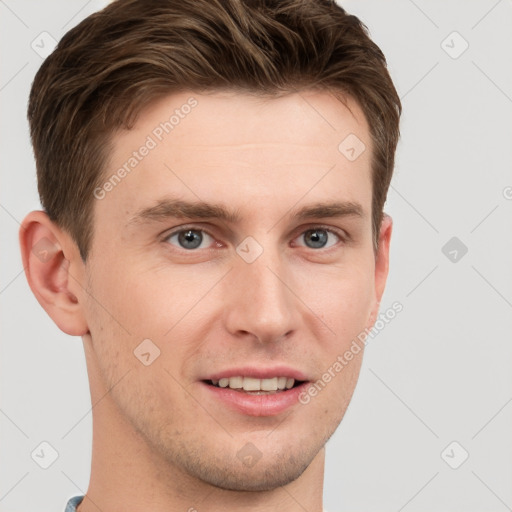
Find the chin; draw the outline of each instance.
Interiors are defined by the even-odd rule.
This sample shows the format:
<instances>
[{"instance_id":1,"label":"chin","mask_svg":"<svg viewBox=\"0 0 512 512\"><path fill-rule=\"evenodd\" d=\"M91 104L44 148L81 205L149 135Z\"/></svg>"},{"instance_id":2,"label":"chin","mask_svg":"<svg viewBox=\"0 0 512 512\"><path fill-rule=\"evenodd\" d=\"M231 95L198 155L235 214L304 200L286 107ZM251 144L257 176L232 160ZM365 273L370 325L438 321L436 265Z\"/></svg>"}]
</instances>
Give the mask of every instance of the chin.
<instances>
[{"instance_id":1,"label":"chin","mask_svg":"<svg viewBox=\"0 0 512 512\"><path fill-rule=\"evenodd\" d=\"M296 460L292 455L285 460L266 462L262 459L258 461L254 467L243 467L241 470L239 465L224 468L217 466L209 468L205 466L201 467L200 474L195 475L204 482L221 489L229 491L246 492L255 492L270 491L286 485L299 478L309 465L314 457L307 461Z\"/></svg>"},{"instance_id":2,"label":"chin","mask_svg":"<svg viewBox=\"0 0 512 512\"><path fill-rule=\"evenodd\" d=\"M245 464L240 456L240 448L233 450L231 446L220 447L206 446L202 444L187 443L185 450L182 444L179 450L168 454L173 460L173 465L191 477L211 486L228 491L247 492L257 492L270 491L285 486L298 479L307 469L324 446L331 433L330 430L316 437L316 442L314 436L302 440L284 444L268 446L258 453L257 459Z\"/></svg>"}]
</instances>

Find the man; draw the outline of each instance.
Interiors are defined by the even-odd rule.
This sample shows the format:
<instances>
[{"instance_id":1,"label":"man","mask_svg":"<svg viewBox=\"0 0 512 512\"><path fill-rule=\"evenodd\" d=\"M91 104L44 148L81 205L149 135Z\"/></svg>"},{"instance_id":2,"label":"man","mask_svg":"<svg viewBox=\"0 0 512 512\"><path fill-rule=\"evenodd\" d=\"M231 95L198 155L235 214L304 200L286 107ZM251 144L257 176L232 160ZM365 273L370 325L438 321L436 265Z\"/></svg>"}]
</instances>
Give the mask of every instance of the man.
<instances>
[{"instance_id":1,"label":"man","mask_svg":"<svg viewBox=\"0 0 512 512\"><path fill-rule=\"evenodd\" d=\"M30 92L29 117L43 211L30 212L21 226L20 240L27 279L36 298L62 331L83 339L93 406L93 444L91 476L87 495L70 498L65 512L272 510L321 512L325 446L344 416L357 381L363 351L360 345L351 358L339 359L374 324L387 277L391 219L383 213L399 132L400 102L380 50L370 39L363 24L334 3L323 1L168 0L164 1L117 0L67 33L39 70Z\"/></svg>"}]
</instances>

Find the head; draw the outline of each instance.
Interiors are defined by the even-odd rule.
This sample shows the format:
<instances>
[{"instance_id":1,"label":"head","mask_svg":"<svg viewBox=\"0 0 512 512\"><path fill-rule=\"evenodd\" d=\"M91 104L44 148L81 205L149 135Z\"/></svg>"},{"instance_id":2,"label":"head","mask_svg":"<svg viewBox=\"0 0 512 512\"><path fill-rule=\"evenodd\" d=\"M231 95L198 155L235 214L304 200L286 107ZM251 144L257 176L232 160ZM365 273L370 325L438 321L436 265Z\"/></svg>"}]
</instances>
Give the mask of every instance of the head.
<instances>
[{"instance_id":1,"label":"head","mask_svg":"<svg viewBox=\"0 0 512 512\"><path fill-rule=\"evenodd\" d=\"M210 384L235 369L252 375L269 368L308 382L318 381L360 334L374 323L387 276L391 219L382 213L392 173L399 132L400 102L379 48L372 42L363 24L331 1L281 1L199 0L161 1L119 0L86 19L66 34L35 76L28 112L37 167L39 192L45 212L32 212L23 223L21 239L28 280L38 300L63 331L84 337L89 374L96 376L125 421L163 464L224 489L267 490L296 479L317 455L343 418L358 378L362 351L313 400L273 414L226 405ZM31 249L43 240L52 246L51 258L39 258ZM244 464L243 449L259 453L256 465Z\"/></svg>"}]
</instances>

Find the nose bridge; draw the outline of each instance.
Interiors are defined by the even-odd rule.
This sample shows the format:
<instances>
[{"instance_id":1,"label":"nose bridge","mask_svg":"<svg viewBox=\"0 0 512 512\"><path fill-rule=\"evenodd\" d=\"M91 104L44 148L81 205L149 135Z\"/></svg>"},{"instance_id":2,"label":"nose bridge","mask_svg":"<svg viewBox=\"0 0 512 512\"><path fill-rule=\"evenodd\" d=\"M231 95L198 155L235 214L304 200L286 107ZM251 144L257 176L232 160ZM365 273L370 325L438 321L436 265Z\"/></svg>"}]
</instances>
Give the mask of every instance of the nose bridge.
<instances>
[{"instance_id":1,"label":"nose bridge","mask_svg":"<svg viewBox=\"0 0 512 512\"><path fill-rule=\"evenodd\" d=\"M242 256L235 259L235 266L231 274L230 284L231 288L228 293L227 316L227 328L233 334L244 332L251 334L261 341L275 341L296 328L298 315L296 300L288 287L289 273L283 259L283 255L278 248L272 248L268 245L254 261L249 262Z\"/></svg>"}]
</instances>

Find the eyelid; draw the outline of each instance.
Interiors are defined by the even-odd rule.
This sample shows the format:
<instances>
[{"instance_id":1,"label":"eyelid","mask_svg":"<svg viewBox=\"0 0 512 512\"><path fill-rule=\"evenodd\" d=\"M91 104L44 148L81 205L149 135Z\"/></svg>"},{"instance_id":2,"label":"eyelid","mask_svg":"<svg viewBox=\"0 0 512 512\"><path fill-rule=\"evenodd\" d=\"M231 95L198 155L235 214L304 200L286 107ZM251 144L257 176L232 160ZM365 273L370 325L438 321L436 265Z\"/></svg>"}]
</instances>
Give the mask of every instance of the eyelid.
<instances>
[{"instance_id":1,"label":"eyelid","mask_svg":"<svg viewBox=\"0 0 512 512\"><path fill-rule=\"evenodd\" d=\"M294 229L291 235L293 240L309 231L317 229L322 229L337 236L341 243L347 243L351 238L350 234L343 229L328 225L315 223L300 226ZM205 233L213 239L218 244L220 243L217 236L211 231L199 223L192 223L190 224L184 224L165 231L162 236L162 241L167 241L172 236L189 229ZM318 252L324 250L328 251L330 249L339 245L336 244L326 249L313 249ZM197 251L183 249L184 251L191 252L199 252ZM198 249L203 251L213 248L209 247L204 249ZM300 247L306 247L301 245Z\"/></svg>"},{"instance_id":2,"label":"eyelid","mask_svg":"<svg viewBox=\"0 0 512 512\"><path fill-rule=\"evenodd\" d=\"M293 240L304 234L305 232L317 229L326 231L333 234L338 237L341 243L345 243L349 241L351 237L345 230L328 225L314 223L307 226L301 226L294 231ZM335 244L335 245L329 248L323 250L327 251L333 247L337 246L339 244ZM316 251L321 251L322 249L321 247L320 249L316 249Z\"/></svg>"},{"instance_id":3,"label":"eyelid","mask_svg":"<svg viewBox=\"0 0 512 512\"><path fill-rule=\"evenodd\" d=\"M199 231L205 233L212 238L215 242L219 243L216 236L211 231L196 223L197 224L187 224L181 225L171 229L172 230L167 230L163 233L161 237L162 241L166 241L172 236L184 231L190 230ZM207 250L206 248L202 250ZM187 252L192 252L191 250Z\"/></svg>"}]
</instances>

